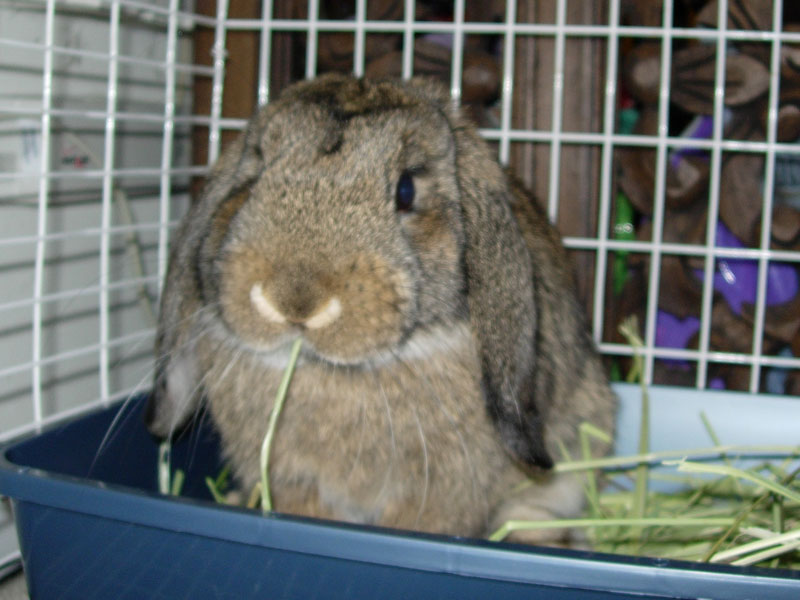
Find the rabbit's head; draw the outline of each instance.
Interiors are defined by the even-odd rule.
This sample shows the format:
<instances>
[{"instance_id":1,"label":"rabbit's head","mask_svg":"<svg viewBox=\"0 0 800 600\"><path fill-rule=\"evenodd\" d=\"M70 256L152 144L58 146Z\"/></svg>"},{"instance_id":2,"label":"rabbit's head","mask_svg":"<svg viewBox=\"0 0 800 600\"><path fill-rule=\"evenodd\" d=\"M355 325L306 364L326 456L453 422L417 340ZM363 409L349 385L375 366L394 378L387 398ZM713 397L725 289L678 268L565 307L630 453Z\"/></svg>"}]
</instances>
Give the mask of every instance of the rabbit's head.
<instances>
[{"instance_id":1,"label":"rabbit's head","mask_svg":"<svg viewBox=\"0 0 800 600\"><path fill-rule=\"evenodd\" d=\"M425 99L392 84L368 85L354 79L328 78L299 86L284 95L266 122L254 124L260 129L249 151L261 157L262 167L252 181L230 194L217 206L202 245L201 279L204 301L218 306L220 317L239 341L255 351L270 351L301 334L309 352L328 362L353 365L384 358L399 349L406 337L420 328L451 323L466 316L462 262L464 237L453 139L448 120Z\"/></svg>"}]
</instances>

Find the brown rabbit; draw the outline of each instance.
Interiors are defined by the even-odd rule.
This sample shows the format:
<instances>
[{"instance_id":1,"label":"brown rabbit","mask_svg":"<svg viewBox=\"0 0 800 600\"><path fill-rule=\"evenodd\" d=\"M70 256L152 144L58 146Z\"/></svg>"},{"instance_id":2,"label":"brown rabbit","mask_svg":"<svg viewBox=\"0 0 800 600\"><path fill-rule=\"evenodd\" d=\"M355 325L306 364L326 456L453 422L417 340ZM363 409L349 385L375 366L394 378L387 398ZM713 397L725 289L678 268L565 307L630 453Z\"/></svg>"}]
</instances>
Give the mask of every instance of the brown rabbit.
<instances>
[{"instance_id":1,"label":"brown rabbit","mask_svg":"<svg viewBox=\"0 0 800 600\"><path fill-rule=\"evenodd\" d=\"M575 298L567 255L542 210L498 165L472 125L466 122L441 86L429 80L373 81L333 74L293 85L252 119L243 134L223 153L200 200L188 212L176 236L163 297L157 342L158 366L146 419L152 434L169 437L206 404L222 438L224 452L243 491L259 481L259 450L292 341L302 335L303 347L274 441L270 469L274 506L281 512L467 536L483 536L507 520L576 516L584 502L579 478L548 473L562 446L577 455L577 426L585 420L611 432L617 407ZM565 531L519 534L516 539L539 543L564 543ZM518 485L531 476L535 485Z\"/></svg>"}]
</instances>

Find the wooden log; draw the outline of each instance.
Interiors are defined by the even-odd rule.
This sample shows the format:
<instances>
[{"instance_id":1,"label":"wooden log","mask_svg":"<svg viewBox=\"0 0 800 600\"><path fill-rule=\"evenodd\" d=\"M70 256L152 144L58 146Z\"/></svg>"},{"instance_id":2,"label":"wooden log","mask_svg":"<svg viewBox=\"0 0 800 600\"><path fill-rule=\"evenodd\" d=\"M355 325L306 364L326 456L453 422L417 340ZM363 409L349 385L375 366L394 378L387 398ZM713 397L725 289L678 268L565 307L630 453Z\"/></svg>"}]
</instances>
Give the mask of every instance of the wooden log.
<instances>
[{"instance_id":1,"label":"wooden log","mask_svg":"<svg viewBox=\"0 0 800 600\"><path fill-rule=\"evenodd\" d=\"M552 127L555 42L552 36L518 35L516 39L512 120L514 128L537 131L550 131ZM562 127L568 131L597 132L602 130L603 101L606 46L607 40L596 38L568 40L563 80L569 87L562 101ZM567 153L569 160L559 160L559 197L558 225L563 233L596 237L599 193L599 149L589 144L573 145ZM512 145L509 162L513 170L541 201L546 202L549 191L550 169L550 144L517 143ZM567 3L567 21L571 23L593 23L602 24L607 22L607 2L598 0ZM522 0L518 3L517 20L524 23L556 23L556 3ZM589 253L582 253L576 257L578 293L588 307L591 303L594 257Z\"/></svg>"},{"instance_id":2,"label":"wooden log","mask_svg":"<svg viewBox=\"0 0 800 600\"><path fill-rule=\"evenodd\" d=\"M257 101L256 97L259 35L254 31L242 31L230 30L226 36L226 59L222 101L222 116L233 118L248 118L254 113ZM193 34L194 44L194 64L213 65L212 51L215 40L214 28L198 24ZM210 115L213 80L207 76L195 76L194 81L194 114ZM208 126L193 126L192 135L192 165L202 165L208 163ZM245 0L229 0L229 16L233 18L256 18L260 16L260 4ZM217 0L196 0L196 13L216 17ZM235 131L222 131L220 141L222 148L239 134ZM192 194L195 198L203 184L203 178L194 178L192 184Z\"/></svg>"}]
</instances>

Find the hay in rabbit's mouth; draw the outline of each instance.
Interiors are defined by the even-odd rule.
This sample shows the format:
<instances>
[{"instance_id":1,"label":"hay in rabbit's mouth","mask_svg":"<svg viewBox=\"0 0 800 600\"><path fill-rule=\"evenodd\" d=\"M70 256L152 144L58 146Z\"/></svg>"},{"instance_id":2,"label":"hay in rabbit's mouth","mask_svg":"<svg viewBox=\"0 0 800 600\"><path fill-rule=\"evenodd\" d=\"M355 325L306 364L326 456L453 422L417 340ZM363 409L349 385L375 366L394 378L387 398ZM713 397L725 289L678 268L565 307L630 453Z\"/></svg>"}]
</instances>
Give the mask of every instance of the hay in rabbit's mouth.
<instances>
[{"instance_id":1,"label":"hay in rabbit's mouth","mask_svg":"<svg viewBox=\"0 0 800 600\"><path fill-rule=\"evenodd\" d=\"M302 338L297 338L293 344L289 360L282 378L271 413L267 431L263 440L260 456L260 470L261 474L260 493L262 511L266 513L272 510L272 506L269 482L269 459L271 451L272 441L292 377L302 344Z\"/></svg>"},{"instance_id":2,"label":"hay in rabbit's mouth","mask_svg":"<svg viewBox=\"0 0 800 600\"><path fill-rule=\"evenodd\" d=\"M278 389L266 432L263 439L260 452L260 481L251 492L245 504L254 509L258 503L265 514L272 510L269 476L269 464L272 442L302 346L302 338L297 338L292 345L291 352ZM180 495L184 473L177 469L173 475L170 468L170 442L166 440L159 446L158 473L159 492L166 495ZM235 502L230 502L232 496L227 494L229 470L227 466L214 478L206 477L206 485L216 502L224 504L232 503L241 504L240 498L236 497Z\"/></svg>"}]
</instances>

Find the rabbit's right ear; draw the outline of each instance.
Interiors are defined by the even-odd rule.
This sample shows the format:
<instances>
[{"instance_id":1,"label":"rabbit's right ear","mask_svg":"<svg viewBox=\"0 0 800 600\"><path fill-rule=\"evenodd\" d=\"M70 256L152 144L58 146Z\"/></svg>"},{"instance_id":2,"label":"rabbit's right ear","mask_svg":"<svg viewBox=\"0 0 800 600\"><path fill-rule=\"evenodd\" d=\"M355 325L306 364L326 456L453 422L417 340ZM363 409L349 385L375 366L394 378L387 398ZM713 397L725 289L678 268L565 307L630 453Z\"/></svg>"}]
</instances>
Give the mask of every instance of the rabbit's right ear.
<instances>
[{"instance_id":1,"label":"rabbit's right ear","mask_svg":"<svg viewBox=\"0 0 800 600\"><path fill-rule=\"evenodd\" d=\"M482 374L482 387L488 412L508 450L524 463L548 470L554 462L546 449L543 427L548 398L536 397L536 391L550 375L539 365L536 357L537 311L534 271L531 254L511 207L512 192L506 175L491 155L486 145L472 126L463 121L458 111L449 111L456 146L457 176L462 203L465 236L464 263L471 328L477 341Z\"/></svg>"},{"instance_id":2,"label":"rabbit's right ear","mask_svg":"<svg viewBox=\"0 0 800 600\"><path fill-rule=\"evenodd\" d=\"M192 416L198 414L204 396L203 373L195 353L197 322L204 310L214 310L207 305L207 287L215 287L211 256L223 239L227 224L247 196L247 191L264 167L261 142L267 111L263 111L250 121L246 130L224 150L211 172L200 198L192 205L173 239L168 268L162 294L156 338L156 364L153 388L145 408L144 421L152 435L162 439L171 437L183 429Z\"/></svg>"}]
</instances>

